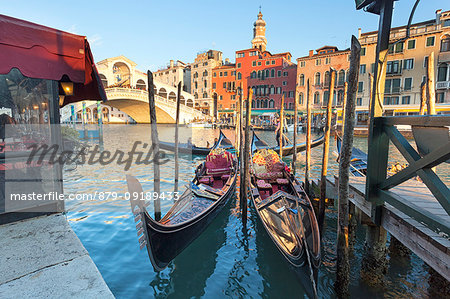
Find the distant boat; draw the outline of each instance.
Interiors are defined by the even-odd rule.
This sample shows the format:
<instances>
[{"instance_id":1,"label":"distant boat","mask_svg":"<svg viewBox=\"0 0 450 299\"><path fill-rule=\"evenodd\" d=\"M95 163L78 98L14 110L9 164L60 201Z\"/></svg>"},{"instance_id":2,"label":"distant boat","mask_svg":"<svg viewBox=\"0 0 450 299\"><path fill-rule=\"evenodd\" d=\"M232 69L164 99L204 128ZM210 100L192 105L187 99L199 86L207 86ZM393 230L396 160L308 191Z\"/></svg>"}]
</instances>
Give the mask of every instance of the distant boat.
<instances>
[{"instance_id":1,"label":"distant boat","mask_svg":"<svg viewBox=\"0 0 450 299\"><path fill-rule=\"evenodd\" d=\"M285 165L274 151L266 148L259 138L254 133L252 143L252 160L251 183L249 187L249 193L257 215L271 239L284 258L297 274L308 295L312 298L317 297L317 289L316 285L320 263L320 233L313 207L309 199L298 180L290 173L286 171Z\"/></svg>"},{"instance_id":2,"label":"distant boat","mask_svg":"<svg viewBox=\"0 0 450 299\"><path fill-rule=\"evenodd\" d=\"M213 128L213 124L212 123L204 122L195 122L194 123L190 123L186 126L188 127L193 128Z\"/></svg>"},{"instance_id":3,"label":"distant boat","mask_svg":"<svg viewBox=\"0 0 450 299\"><path fill-rule=\"evenodd\" d=\"M279 146L272 147L263 141L256 135L255 134L255 138L257 138L259 143L261 143L260 147L263 147L272 149L279 154L280 148ZM285 156L292 155L294 151L294 148L292 144L288 145L283 146L283 156ZM324 140L324 136L323 134L311 142L311 148L313 148L323 144ZM297 153L301 152L306 150L306 142L302 142L304 143L298 143L297 146Z\"/></svg>"},{"instance_id":4,"label":"distant boat","mask_svg":"<svg viewBox=\"0 0 450 299\"><path fill-rule=\"evenodd\" d=\"M289 132L294 132L294 124L289 124L285 126L286 131ZM302 126L300 123L297 127L297 132L300 132L302 130Z\"/></svg>"},{"instance_id":5,"label":"distant boat","mask_svg":"<svg viewBox=\"0 0 450 299\"><path fill-rule=\"evenodd\" d=\"M167 267L169 263L198 237L214 219L233 195L235 191L237 172L237 161L231 153L221 148L221 142L224 138L222 133L219 141L202 164L196 169L194 178L188 187L161 220L155 221L148 213L142 200L130 200L132 211L136 215L135 220L140 221L137 226L139 230L141 248L146 246L152 264L155 271L161 271ZM143 194L142 186L135 177L127 175L127 183L130 194Z\"/></svg>"},{"instance_id":6,"label":"distant boat","mask_svg":"<svg viewBox=\"0 0 450 299\"><path fill-rule=\"evenodd\" d=\"M361 177L365 177L367 173L367 154L361 150L353 146L352 150L352 154L350 164L350 171L353 176ZM340 136L336 133L336 141L338 158L341 151L342 144L342 140Z\"/></svg>"},{"instance_id":7,"label":"distant boat","mask_svg":"<svg viewBox=\"0 0 450 299\"><path fill-rule=\"evenodd\" d=\"M184 154L188 154L195 155L204 156L208 155L210 151L214 148L215 144L211 147L199 147L194 145L190 145L187 143L179 143L178 148L178 152ZM160 141L160 148L166 150L170 151L175 152L175 143L171 142L168 142ZM226 138L224 138L221 142L221 146L226 149L230 149L234 147L233 146L231 142ZM222 131L219 133L223 135Z\"/></svg>"}]
</instances>

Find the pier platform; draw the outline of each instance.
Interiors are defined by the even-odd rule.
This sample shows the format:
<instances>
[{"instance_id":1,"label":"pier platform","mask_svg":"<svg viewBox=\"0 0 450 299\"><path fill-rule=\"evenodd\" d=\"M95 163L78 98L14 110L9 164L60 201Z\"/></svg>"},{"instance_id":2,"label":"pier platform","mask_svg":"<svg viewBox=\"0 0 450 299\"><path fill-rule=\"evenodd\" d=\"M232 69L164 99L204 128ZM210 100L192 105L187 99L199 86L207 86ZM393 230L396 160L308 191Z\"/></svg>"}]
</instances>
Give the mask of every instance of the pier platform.
<instances>
[{"instance_id":1,"label":"pier platform","mask_svg":"<svg viewBox=\"0 0 450 299\"><path fill-rule=\"evenodd\" d=\"M439 234L390 205L386 203L383 207L381 225L392 235L441 275L450 282L450 243L449 236L442 233ZM411 179L389 190L400 197L406 202L419 207L440 218L443 223L450 224L450 217L424 184L418 181ZM349 200L370 219L371 211L372 207L371 202L365 201L365 193L366 177L351 177L349 187ZM337 200L338 190L338 177L327 178L327 197Z\"/></svg>"},{"instance_id":2,"label":"pier platform","mask_svg":"<svg viewBox=\"0 0 450 299\"><path fill-rule=\"evenodd\" d=\"M73 297L90 298L114 298L114 297L88 253L69 225L64 215L60 214L49 215L11 223L0 226L0 247L2 251L0 258L0 298L69 298Z\"/></svg>"}]
</instances>

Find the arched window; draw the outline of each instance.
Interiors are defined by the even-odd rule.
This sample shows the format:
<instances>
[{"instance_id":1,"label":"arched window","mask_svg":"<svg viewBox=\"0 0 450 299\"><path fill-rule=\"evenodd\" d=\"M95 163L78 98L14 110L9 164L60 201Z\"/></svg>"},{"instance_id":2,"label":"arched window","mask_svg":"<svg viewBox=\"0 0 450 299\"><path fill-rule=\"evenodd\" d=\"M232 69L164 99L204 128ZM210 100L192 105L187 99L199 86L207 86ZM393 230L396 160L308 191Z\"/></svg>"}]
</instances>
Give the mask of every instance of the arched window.
<instances>
[{"instance_id":1,"label":"arched window","mask_svg":"<svg viewBox=\"0 0 450 299\"><path fill-rule=\"evenodd\" d=\"M196 78L198 78L198 74L199 73L195 72L193 77Z\"/></svg>"},{"instance_id":2,"label":"arched window","mask_svg":"<svg viewBox=\"0 0 450 299\"><path fill-rule=\"evenodd\" d=\"M338 76L338 84L339 86L344 85L345 81L345 72L344 70L340 70Z\"/></svg>"},{"instance_id":3,"label":"arched window","mask_svg":"<svg viewBox=\"0 0 450 299\"><path fill-rule=\"evenodd\" d=\"M324 80L324 84L325 86L329 86L331 78L330 80L330 73L331 72L327 71L326 70Z\"/></svg>"},{"instance_id":4,"label":"arched window","mask_svg":"<svg viewBox=\"0 0 450 299\"><path fill-rule=\"evenodd\" d=\"M450 50L450 37L449 35L445 35L441 40L441 44L440 51L443 52L449 52Z\"/></svg>"},{"instance_id":5,"label":"arched window","mask_svg":"<svg viewBox=\"0 0 450 299\"><path fill-rule=\"evenodd\" d=\"M271 77L275 77L275 71L273 68L271 71Z\"/></svg>"},{"instance_id":6,"label":"arched window","mask_svg":"<svg viewBox=\"0 0 450 299\"><path fill-rule=\"evenodd\" d=\"M195 99L198 99L198 93L195 93L194 96Z\"/></svg>"},{"instance_id":7,"label":"arched window","mask_svg":"<svg viewBox=\"0 0 450 299\"><path fill-rule=\"evenodd\" d=\"M305 79L304 74L301 74L299 78L299 86L304 86L304 77Z\"/></svg>"},{"instance_id":8,"label":"arched window","mask_svg":"<svg viewBox=\"0 0 450 299\"><path fill-rule=\"evenodd\" d=\"M320 74L318 71L315 75L315 85L320 85L320 81L321 77L320 79Z\"/></svg>"},{"instance_id":9,"label":"arched window","mask_svg":"<svg viewBox=\"0 0 450 299\"><path fill-rule=\"evenodd\" d=\"M324 90L323 97L323 106L329 105L328 104L329 96L329 92L327 89L325 92Z\"/></svg>"},{"instance_id":10,"label":"arched window","mask_svg":"<svg viewBox=\"0 0 450 299\"><path fill-rule=\"evenodd\" d=\"M274 94L275 93L275 89L274 85L271 85L270 90L270 94Z\"/></svg>"},{"instance_id":11,"label":"arched window","mask_svg":"<svg viewBox=\"0 0 450 299\"><path fill-rule=\"evenodd\" d=\"M293 103L289 103L289 108L291 111L294 107Z\"/></svg>"},{"instance_id":12,"label":"arched window","mask_svg":"<svg viewBox=\"0 0 450 299\"><path fill-rule=\"evenodd\" d=\"M261 107L261 103L259 99L257 100L256 101L256 108L261 108L260 105Z\"/></svg>"},{"instance_id":13,"label":"arched window","mask_svg":"<svg viewBox=\"0 0 450 299\"><path fill-rule=\"evenodd\" d=\"M137 89L146 90L146 84L144 80L140 79L138 81L137 79L136 86Z\"/></svg>"},{"instance_id":14,"label":"arched window","mask_svg":"<svg viewBox=\"0 0 450 299\"><path fill-rule=\"evenodd\" d=\"M251 78L256 78L256 73L254 70L251 74Z\"/></svg>"},{"instance_id":15,"label":"arched window","mask_svg":"<svg viewBox=\"0 0 450 299\"><path fill-rule=\"evenodd\" d=\"M265 77L269 77L270 73L271 72L267 69L265 72Z\"/></svg>"},{"instance_id":16,"label":"arched window","mask_svg":"<svg viewBox=\"0 0 450 299\"><path fill-rule=\"evenodd\" d=\"M252 108L255 108L255 100L252 100L252 105L251 103Z\"/></svg>"},{"instance_id":17,"label":"arched window","mask_svg":"<svg viewBox=\"0 0 450 299\"><path fill-rule=\"evenodd\" d=\"M265 98L263 108L268 108L268 100L266 99Z\"/></svg>"},{"instance_id":18,"label":"arched window","mask_svg":"<svg viewBox=\"0 0 450 299\"><path fill-rule=\"evenodd\" d=\"M437 81L439 82L443 81L447 81L447 71L448 67L446 63L443 63L438 66L438 76Z\"/></svg>"},{"instance_id":19,"label":"arched window","mask_svg":"<svg viewBox=\"0 0 450 299\"><path fill-rule=\"evenodd\" d=\"M344 92L343 90L339 90L338 93L337 105L341 105L343 103L344 97Z\"/></svg>"},{"instance_id":20,"label":"arched window","mask_svg":"<svg viewBox=\"0 0 450 299\"><path fill-rule=\"evenodd\" d=\"M319 92L315 92L314 97L314 104L319 104L320 102L320 96Z\"/></svg>"},{"instance_id":21,"label":"arched window","mask_svg":"<svg viewBox=\"0 0 450 299\"><path fill-rule=\"evenodd\" d=\"M269 108L274 108L274 103L275 103L273 99L270 99L269 102Z\"/></svg>"},{"instance_id":22,"label":"arched window","mask_svg":"<svg viewBox=\"0 0 450 299\"><path fill-rule=\"evenodd\" d=\"M206 76L208 76L208 72L206 69L203 73L204 78Z\"/></svg>"},{"instance_id":23,"label":"arched window","mask_svg":"<svg viewBox=\"0 0 450 299\"><path fill-rule=\"evenodd\" d=\"M208 96L207 92L204 92L203 94L203 98L208 98Z\"/></svg>"},{"instance_id":24,"label":"arched window","mask_svg":"<svg viewBox=\"0 0 450 299\"><path fill-rule=\"evenodd\" d=\"M259 80L262 76L262 73L260 69L258 72L257 78L258 76Z\"/></svg>"},{"instance_id":25,"label":"arched window","mask_svg":"<svg viewBox=\"0 0 450 299\"><path fill-rule=\"evenodd\" d=\"M242 76L240 72L238 72L238 77L237 75L239 81L240 80L242 79Z\"/></svg>"},{"instance_id":26,"label":"arched window","mask_svg":"<svg viewBox=\"0 0 450 299\"><path fill-rule=\"evenodd\" d=\"M303 96L304 96L302 92L300 92L299 95L299 104L302 105L303 105L303 100L304 102Z\"/></svg>"}]
</instances>

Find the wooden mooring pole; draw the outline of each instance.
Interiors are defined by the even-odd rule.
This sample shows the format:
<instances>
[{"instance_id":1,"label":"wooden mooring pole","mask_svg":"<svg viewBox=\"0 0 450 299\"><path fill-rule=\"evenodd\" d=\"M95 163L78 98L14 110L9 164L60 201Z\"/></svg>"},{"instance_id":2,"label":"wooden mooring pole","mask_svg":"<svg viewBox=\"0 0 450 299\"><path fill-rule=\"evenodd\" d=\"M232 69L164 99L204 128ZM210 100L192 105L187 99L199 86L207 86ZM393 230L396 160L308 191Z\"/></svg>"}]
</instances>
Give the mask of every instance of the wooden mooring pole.
<instances>
[{"instance_id":1,"label":"wooden mooring pole","mask_svg":"<svg viewBox=\"0 0 450 299\"><path fill-rule=\"evenodd\" d=\"M332 115L332 108L334 93L335 78L336 72L333 68L330 68L330 76L331 76L329 84L329 94L327 106L326 122L323 152L322 162L322 166L320 184L320 194L318 214L318 223L321 230L322 230L324 222L325 214L326 187L326 180L328 164L329 156L329 148L331 127Z\"/></svg>"},{"instance_id":2,"label":"wooden mooring pole","mask_svg":"<svg viewBox=\"0 0 450 299\"><path fill-rule=\"evenodd\" d=\"M348 84L346 81L344 84L344 96L342 106L342 119L341 136L345 135L344 134L344 126L346 117L345 115L346 105L348 89Z\"/></svg>"},{"instance_id":3,"label":"wooden mooring pole","mask_svg":"<svg viewBox=\"0 0 450 299\"><path fill-rule=\"evenodd\" d=\"M175 171L174 192L178 192L179 176L179 155L178 151L179 145L179 121L181 97L181 91L182 85L181 80L178 84L177 93L176 115L175 126Z\"/></svg>"},{"instance_id":4,"label":"wooden mooring pole","mask_svg":"<svg viewBox=\"0 0 450 299\"><path fill-rule=\"evenodd\" d=\"M299 101L298 84L296 84L295 92L294 105L294 124L293 147L294 153L293 151L292 166L293 173L295 176L296 172L296 168L295 166L297 159L297 138L298 118L298 109Z\"/></svg>"},{"instance_id":5,"label":"wooden mooring pole","mask_svg":"<svg viewBox=\"0 0 450 299\"><path fill-rule=\"evenodd\" d=\"M243 174L241 171L240 186L240 196L242 212L242 222L245 227L247 220L247 196L249 176L250 149L251 136L250 135L251 113L251 108L253 89L250 88L248 92L248 98L246 102L246 111L245 134L245 142L243 154L244 165L243 170Z\"/></svg>"},{"instance_id":6,"label":"wooden mooring pole","mask_svg":"<svg viewBox=\"0 0 450 299\"><path fill-rule=\"evenodd\" d=\"M353 132L355 124L355 103L358 84L358 77L361 46L356 37L352 35L351 47L350 66L348 80L348 88L345 109L345 114L344 133L342 139L342 146L340 155L339 166L338 206L337 246L337 260L336 281L334 287L339 298L345 297L349 297L349 273L350 269L349 262L349 245L348 241L349 211L349 173L353 144Z\"/></svg>"},{"instance_id":7,"label":"wooden mooring pole","mask_svg":"<svg viewBox=\"0 0 450 299\"><path fill-rule=\"evenodd\" d=\"M435 75L434 60L434 52L431 52L428 58L427 71L427 82L428 98L427 105L428 115L434 115L436 114L435 105L435 78L434 73Z\"/></svg>"},{"instance_id":8,"label":"wooden mooring pole","mask_svg":"<svg viewBox=\"0 0 450 299\"><path fill-rule=\"evenodd\" d=\"M312 116L311 111L311 107L310 82L308 78L307 81L307 91L306 93L307 111L306 144L306 150L305 173L305 180L304 184L306 194L309 196L311 195L310 188L310 178L311 156L311 128L312 122L311 118Z\"/></svg>"},{"instance_id":9,"label":"wooden mooring pole","mask_svg":"<svg viewBox=\"0 0 450 299\"><path fill-rule=\"evenodd\" d=\"M284 127L284 95L283 93L281 101L280 116L280 120L279 139L279 151L280 159L282 159L283 155L283 149L284 131L283 133Z\"/></svg>"},{"instance_id":10,"label":"wooden mooring pole","mask_svg":"<svg viewBox=\"0 0 450 299\"><path fill-rule=\"evenodd\" d=\"M148 70L147 73L148 85L149 105L149 109L151 129L151 134L152 146L155 159L156 161L159 157L160 151L159 145L159 141L157 127L156 109L155 107L154 90L153 75L151 71ZM161 208L159 195L160 193L160 168L159 163L153 163L154 175L154 191L158 196L156 200L154 200L154 216L156 221L159 221L161 218Z\"/></svg>"},{"instance_id":11,"label":"wooden mooring pole","mask_svg":"<svg viewBox=\"0 0 450 299\"><path fill-rule=\"evenodd\" d=\"M421 100L420 104L419 115L423 115L425 114L425 110L427 106L427 85L426 81L423 81L421 84Z\"/></svg>"}]
</instances>

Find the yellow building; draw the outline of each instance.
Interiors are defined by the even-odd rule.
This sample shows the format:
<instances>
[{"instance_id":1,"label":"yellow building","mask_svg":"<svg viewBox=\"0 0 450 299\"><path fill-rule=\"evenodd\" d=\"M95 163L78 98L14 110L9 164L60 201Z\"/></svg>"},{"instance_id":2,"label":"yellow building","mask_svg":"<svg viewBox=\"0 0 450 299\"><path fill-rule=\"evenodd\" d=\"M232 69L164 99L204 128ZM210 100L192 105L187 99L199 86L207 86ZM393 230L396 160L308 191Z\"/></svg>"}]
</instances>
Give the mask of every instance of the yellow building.
<instances>
[{"instance_id":1,"label":"yellow building","mask_svg":"<svg viewBox=\"0 0 450 299\"><path fill-rule=\"evenodd\" d=\"M450 113L450 11L437 10L434 19L411 25L410 36L407 40L396 43L395 42L402 39L406 36L406 26L392 28L390 39L391 46L387 59L386 77L384 101L384 115L413 115L418 113L420 102L420 86L426 75L428 58L433 51L435 59L436 105L437 113ZM357 125L367 124L369 99L369 73L373 74L377 39L377 31L359 34L359 39L362 48L361 52L360 67L357 101Z\"/></svg>"}]
</instances>

